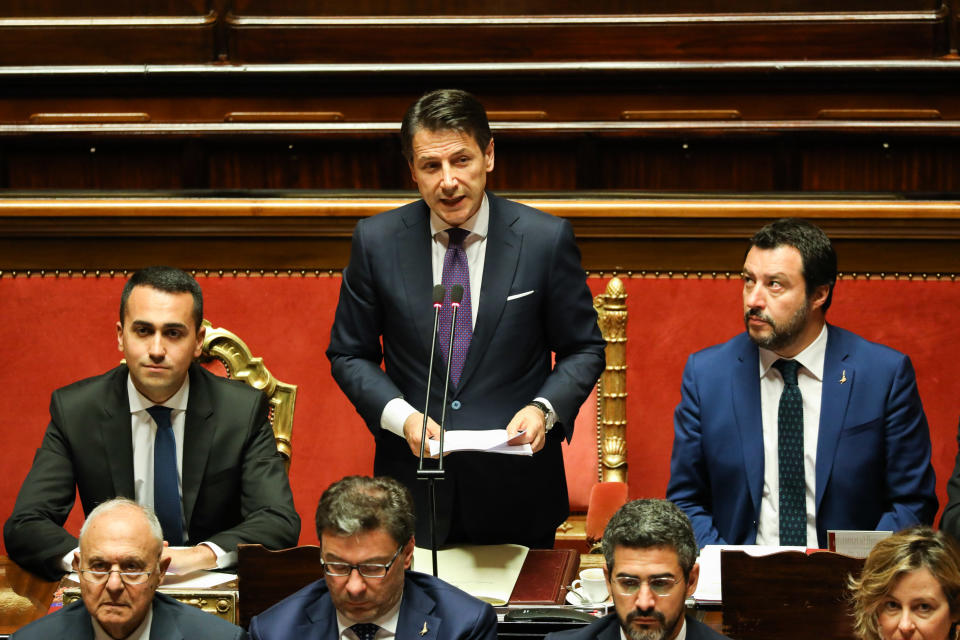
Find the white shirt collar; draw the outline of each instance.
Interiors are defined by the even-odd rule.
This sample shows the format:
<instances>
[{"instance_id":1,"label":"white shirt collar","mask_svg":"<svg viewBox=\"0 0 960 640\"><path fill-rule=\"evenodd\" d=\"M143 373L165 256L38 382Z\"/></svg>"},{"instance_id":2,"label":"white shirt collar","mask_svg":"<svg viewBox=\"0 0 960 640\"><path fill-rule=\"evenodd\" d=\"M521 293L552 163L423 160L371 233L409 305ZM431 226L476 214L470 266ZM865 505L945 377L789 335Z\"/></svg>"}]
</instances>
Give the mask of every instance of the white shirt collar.
<instances>
[{"instance_id":1,"label":"white shirt collar","mask_svg":"<svg viewBox=\"0 0 960 640\"><path fill-rule=\"evenodd\" d=\"M132 380L132 376L128 372L127 386L130 414L136 413L139 411L143 411L157 404L152 401L137 390ZM176 393L160 405L176 410L185 411L188 403L190 375L187 375L183 383Z\"/></svg>"},{"instance_id":2,"label":"white shirt collar","mask_svg":"<svg viewBox=\"0 0 960 640\"><path fill-rule=\"evenodd\" d=\"M147 608L147 612L141 624L123 640L149 640L152 622L152 604ZM101 627L95 618L91 616L91 621L94 633L95 640L113 640L111 636Z\"/></svg>"},{"instance_id":3,"label":"white shirt collar","mask_svg":"<svg viewBox=\"0 0 960 640\"><path fill-rule=\"evenodd\" d=\"M394 607L380 618L370 621L395 636L396 632L399 615L399 611L402 601L402 594L401 598ZM349 638L352 640L352 636L346 636L345 633L355 622L346 617L337 610L336 614L339 633L339 638Z\"/></svg>"},{"instance_id":4,"label":"white shirt collar","mask_svg":"<svg viewBox=\"0 0 960 640\"><path fill-rule=\"evenodd\" d=\"M473 235L485 238L488 232L489 224L489 201L486 193L484 192L481 204L476 214L462 224L460 228L467 230ZM435 238L440 234L443 234L445 243L446 237L445 230L451 227L441 219L436 213L431 210L430 215L431 236Z\"/></svg>"},{"instance_id":5,"label":"white shirt collar","mask_svg":"<svg viewBox=\"0 0 960 640\"><path fill-rule=\"evenodd\" d=\"M802 351L793 358L816 379L822 382L828 333L827 324L825 323L817 338ZM760 378L766 376L770 368L781 356L775 352L761 347L759 351L760 367Z\"/></svg>"}]
</instances>

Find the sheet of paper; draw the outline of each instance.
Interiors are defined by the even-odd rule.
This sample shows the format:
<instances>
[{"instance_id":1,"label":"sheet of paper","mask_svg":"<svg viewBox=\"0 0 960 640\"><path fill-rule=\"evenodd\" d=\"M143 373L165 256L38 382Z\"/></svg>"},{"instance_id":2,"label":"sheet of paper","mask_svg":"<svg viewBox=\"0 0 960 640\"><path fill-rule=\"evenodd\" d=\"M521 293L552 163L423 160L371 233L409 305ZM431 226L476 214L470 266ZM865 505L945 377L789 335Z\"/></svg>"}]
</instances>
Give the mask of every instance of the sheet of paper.
<instances>
[{"instance_id":1,"label":"sheet of paper","mask_svg":"<svg viewBox=\"0 0 960 640\"><path fill-rule=\"evenodd\" d=\"M464 545L445 548L438 551L438 573L440 578L474 596L495 606L506 606L518 578L528 551L525 546L505 544L506 545ZM433 574L432 550L416 547L414 553L414 569L424 573Z\"/></svg>"},{"instance_id":2,"label":"sheet of paper","mask_svg":"<svg viewBox=\"0 0 960 640\"><path fill-rule=\"evenodd\" d=\"M476 451L517 455L532 455L532 450L529 444L517 445L507 445L508 438L506 429L477 431L463 430L446 431L444 437L444 450L446 454L458 451ZM439 451L439 440L428 440L431 456L436 456Z\"/></svg>"},{"instance_id":3,"label":"sheet of paper","mask_svg":"<svg viewBox=\"0 0 960 640\"><path fill-rule=\"evenodd\" d=\"M696 602L708 604L718 604L722 602L720 554L722 550L739 550L754 556L762 556L785 551L795 551L806 552L806 547L798 546L742 545L707 545L701 551L698 559L700 570L698 585L693 597Z\"/></svg>"}]
</instances>

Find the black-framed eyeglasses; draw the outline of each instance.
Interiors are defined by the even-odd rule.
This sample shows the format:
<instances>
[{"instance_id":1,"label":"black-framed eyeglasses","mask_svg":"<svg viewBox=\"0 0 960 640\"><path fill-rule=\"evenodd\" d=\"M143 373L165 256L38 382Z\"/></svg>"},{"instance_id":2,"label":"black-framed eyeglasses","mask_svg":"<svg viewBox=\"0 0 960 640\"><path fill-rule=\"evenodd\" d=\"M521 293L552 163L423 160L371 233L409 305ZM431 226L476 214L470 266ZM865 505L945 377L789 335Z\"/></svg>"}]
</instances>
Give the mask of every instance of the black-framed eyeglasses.
<instances>
[{"instance_id":1,"label":"black-framed eyeglasses","mask_svg":"<svg viewBox=\"0 0 960 640\"><path fill-rule=\"evenodd\" d=\"M647 579L646 580L630 576L618 576L612 581L615 583L617 590L621 595L632 596L637 594L646 581L651 591L656 595L661 597L670 595L675 586L681 581L678 578L666 576L660 576Z\"/></svg>"},{"instance_id":2,"label":"black-framed eyeglasses","mask_svg":"<svg viewBox=\"0 0 960 640\"><path fill-rule=\"evenodd\" d=\"M401 550L403 549L403 545L400 545L390 561L385 564L377 563L365 563L353 564L342 562L333 562L320 559L326 575L340 577L349 576L354 568L361 576L367 578L384 578L397 559Z\"/></svg>"},{"instance_id":3,"label":"black-framed eyeglasses","mask_svg":"<svg viewBox=\"0 0 960 640\"><path fill-rule=\"evenodd\" d=\"M145 584L154 571L122 571L117 569L113 569L104 571L100 570L81 569L79 572L84 579L93 584L102 584L109 580L109 576L113 573L117 573L123 583L129 586L133 586Z\"/></svg>"}]
</instances>

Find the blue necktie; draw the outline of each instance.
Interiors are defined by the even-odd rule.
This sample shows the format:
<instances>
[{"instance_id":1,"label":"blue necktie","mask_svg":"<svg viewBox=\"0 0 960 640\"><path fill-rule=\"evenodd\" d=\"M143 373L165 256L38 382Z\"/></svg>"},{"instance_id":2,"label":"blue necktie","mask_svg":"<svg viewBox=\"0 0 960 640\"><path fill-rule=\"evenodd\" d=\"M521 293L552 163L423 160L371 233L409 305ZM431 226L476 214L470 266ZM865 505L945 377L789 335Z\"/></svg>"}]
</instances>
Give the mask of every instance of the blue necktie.
<instances>
[{"instance_id":1,"label":"blue necktie","mask_svg":"<svg viewBox=\"0 0 960 640\"><path fill-rule=\"evenodd\" d=\"M359 623L351 626L350 629L356 635L359 640L373 640L380 627L378 625L370 623Z\"/></svg>"},{"instance_id":2,"label":"blue necktie","mask_svg":"<svg viewBox=\"0 0 960 640\"><path fill-rule=\"evenodd\" d=\"M784 385L779 404L778 417L779 508L780 545L806 546L806 516L803 431L803 418L802 399L798 384L797 373L800 365L797 361L780 359L773 364L782 374Z\"/></svg>"},{"instance_id":3,"label":"blue necktie","mask_svg":"<svg viewBox=\"0 0 960 640\"><path fill-rule=\"evenodd\" d=\"M458 385L472 336L472 317L469 270L463 243L470 232L460 228L450 228L446 230L449 238L449 243L444 259L441 283L447 291L445 303L440 312L440 323L438 333L441 344L441 352L446 360L450 358L451 382L454 386ZM465 289L457 316L452 355L448 355L448 351L452 310L450 306L450 288L455 284L459 284Z\"/></svg>"},{"instance_id":4,"label":"blue necktie","mask_svg":"<svg viewBox=\"0 0 960 640\"><path fill-rule=\"evenodd\" d=\"M176 445L171 422L171 408L156 405L146 409L157 425L154 447L154 509L163 530L165 540L172 546L183 545L183 533L177 464Z\"/></svg>"}]
</instances>

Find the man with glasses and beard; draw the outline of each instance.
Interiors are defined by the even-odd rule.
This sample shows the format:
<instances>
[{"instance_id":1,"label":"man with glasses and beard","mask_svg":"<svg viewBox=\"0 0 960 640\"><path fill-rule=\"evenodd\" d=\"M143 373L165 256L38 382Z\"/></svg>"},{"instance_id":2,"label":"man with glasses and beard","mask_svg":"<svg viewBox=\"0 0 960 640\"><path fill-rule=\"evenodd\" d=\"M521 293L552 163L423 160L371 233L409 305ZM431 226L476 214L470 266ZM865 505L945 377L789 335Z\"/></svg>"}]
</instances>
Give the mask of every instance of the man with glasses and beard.
<instances>
[{"instance_id":1,"label":"man with glasses and beard","mask_svg":"<svg viewBox=\"0 0 960 640\"><path fill-rule=\"evenodd\" d=\"M423 640L496 640L497 617L491 606L432 576L410 570L413 556L415 520L411 495L404 485L391 478L351 476L332 484L321 496L316 516L324 578L308 585L252 619L250 626L251 637L261 640L300 640L307 638L327 640L384 640L394 638L419 638Z\"/></svg>"},{"instance_id":2,"label":"man with glasses and beard","mask_svg":"<svg viewBox=\"0 0 960 640\"><path fill-rule=\"evenodd\" d=\"M827 530L900 530L915 524L931 524L938 508L928 427L909 357L825 322L837 277L837 257L829 239L819 227L800 219L780 219L765 226L753 236L742 269L745 333L690 356L683 374L681 401L675 412L675 434L667 496L690 517L698 544L752 544L827 547Z\"/></svg>"},{"instance_id":3,"label":"man with glasses and beard","mask_svg":"<svg viewBox=\"0 0 960 640\"><path fill-rule=\"evenodd\" d=\"M696 543L690 522L684 513L668 500L645 499L628 502L616 512L606 527L602 543L608 587L613 597L615 611L582 629L559 632L547 635L547 640L714 640L725 637L685 614L685 599L695 592L699 575Z\"/></svg>"}]
</instances>

